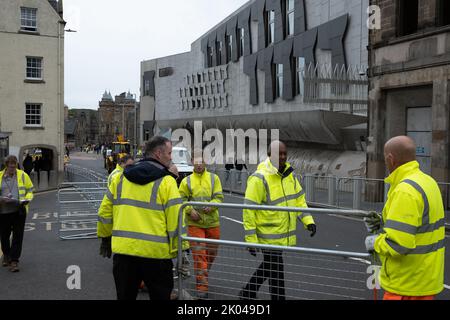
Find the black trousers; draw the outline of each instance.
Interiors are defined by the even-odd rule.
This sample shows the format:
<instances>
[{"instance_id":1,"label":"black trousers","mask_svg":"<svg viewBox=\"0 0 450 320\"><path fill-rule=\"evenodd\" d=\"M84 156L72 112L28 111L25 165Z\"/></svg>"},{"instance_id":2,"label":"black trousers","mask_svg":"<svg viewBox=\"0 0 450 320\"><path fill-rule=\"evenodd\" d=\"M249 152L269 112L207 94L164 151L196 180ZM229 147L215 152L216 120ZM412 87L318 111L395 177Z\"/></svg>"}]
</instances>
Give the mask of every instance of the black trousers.
<instances>
[{"instance_id":1,"label":"black trousers","mask_svg":"<svg viewBox=\"0 0 450 320\"><path fill-rule=\"evenodd\" d=\"M170 300L170 296L174 286L173 275L173 265L172 260L149 259L124 255L115 254L113 258L113 272L118 300L136 300L140 283L143 281L148 289L150 300Z\"/></svg>"},{"instance_id":2,"label":"black trousers","mask_svg":"<svg viewBox=\"0 0 450 320\"><path fill-rule=\"evenodd\" d=\"M284 270L282 251L274 250L262 250L264 258L258 269L257 269L248 283L244 288L242 292L242 299L256 299L256 294L259 290L262 284L269 278L269 288L272 300L285 300L285 293Z\"/></svg>"},{"instance_id":3,"label":"black trousers","mask_svg":"<svg viewBox=\"0 0 450 320\"><path fill-rule=\"evenodd\" d=\"M24 235L25 224L26 218L26 213L24 209L19 212L8 214L0 214L0 228L1 248L4 255L10 257L12 262L19 262L20 257L22 252L22 247ZM9 240L12 232L12 241Z\"/></svg>"}]
</instances>

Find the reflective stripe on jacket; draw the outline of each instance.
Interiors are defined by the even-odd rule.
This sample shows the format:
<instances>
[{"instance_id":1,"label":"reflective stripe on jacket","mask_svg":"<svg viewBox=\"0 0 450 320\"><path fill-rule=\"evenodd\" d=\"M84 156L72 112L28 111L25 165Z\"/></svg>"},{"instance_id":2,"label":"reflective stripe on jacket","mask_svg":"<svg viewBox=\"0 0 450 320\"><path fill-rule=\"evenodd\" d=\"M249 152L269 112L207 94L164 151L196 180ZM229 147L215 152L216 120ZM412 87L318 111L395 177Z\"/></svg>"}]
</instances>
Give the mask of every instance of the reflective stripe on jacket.
<instances>
[{"instance_id":1,"label":"reflective stripe on jacket","mask_svg":"<svg viewBox=\"0 0 450 320\"><path fill-rule=\"evenodd\" d=\"M181 196L184 202L193 201L211 203L222 203L224 198L221 182L218 176L209 172L206 170L201 174L193 173L182 180L179 188ZM189 205L185 210L187 217L187 224L190 226L194 226L202 228L208 228L217 227L220 225L219 216L219 211L216 207L208 214L203 212L202 208L195 208L200 215L201 220L194 222L189 215L193 208Z\"/></svg>"},{"instance_id":2,"label":"reflective stripe on jacket","mask_svg":"<svg viewBox=\"0 0 450 320\"><path fill-rule=\"evenodd\" d=\"M418 161L412 161L398 168L385 181L391 185L387 201L383 210L384 232L375 240L375 250L380 256L382 263L382 269L380 273L380 284L386 291L403 296L424 296L435 295L443 290L444 276L444 266L445 250L444 246L445 236L444 211L440 189L435 181L431 177L420 171Z\"/></svg>"},{"instance_id":3,"label":"reflective stripe on jacket","mask_svg":"<svg viewBox=\"0 0 450 320\"><path fill-rule=\"evenodd\" d=\"M112 249L113 253L156 259L168 259L175 258L178 250L178 220L180 206L182 202L175 179L169 175L145 185L136 184L129 181L122 175L117 175L113 178L99 210L99 218L97 230L98 236L102 238L112 236ZM183 225L182 232L183 236L187 236L183 218ZM183 249L188 249L188 241L183 241Z\"/></svg>"},{"instance_id":4,"label":"reflective stripe on jacket","mask_svg":"<svg viewBox=\"0 0 450 320\"><path fill-rule=\"evenodd\" d=\"M121 166L117 164L116 167L111 173L108 177L108 187L111 183L113 178L118 174L122 174L124 170Z\"/></svg>"},{"instance_id":5,"label":"reflective stripe on jacket","mask_svg":"<svg viewBox=\"0 0 450 320\"><path fill-rule=\"evenodd\" d=\"M16 170L17 183L19 194L19 200L22 201L26 200L30 202L34 199L33 198L34 187L29 176L24 171L17 169ZM6 169L2 171L0 171L0 194L1 192L1 183L3 179L3 177L6 171ZM29 210L29 205L25 205L25 209L27 214Z\"/></svg>"},{"instance_id":6,"label":"reflective stripe on jacket","mask_svg":"<svg viewBox=\"0 0 450 320\"><path fill-rule=\"evenodd\" d=\"M291 207L300 207L307 208L304 192L297 178L294 176L292 167L287 163L283 175L279 174L277 169L273 166L269 158L259 165L257 171L248 179L245 197L245 204L254 205L269 205ZM248 242L273 245L292 246L296 245L296 238L297 218L300 218L305 227L314 223L313 217L309 213L256 210L243 209L243 219L245 231L245 241Z\"/></svg>"}]
</instances>

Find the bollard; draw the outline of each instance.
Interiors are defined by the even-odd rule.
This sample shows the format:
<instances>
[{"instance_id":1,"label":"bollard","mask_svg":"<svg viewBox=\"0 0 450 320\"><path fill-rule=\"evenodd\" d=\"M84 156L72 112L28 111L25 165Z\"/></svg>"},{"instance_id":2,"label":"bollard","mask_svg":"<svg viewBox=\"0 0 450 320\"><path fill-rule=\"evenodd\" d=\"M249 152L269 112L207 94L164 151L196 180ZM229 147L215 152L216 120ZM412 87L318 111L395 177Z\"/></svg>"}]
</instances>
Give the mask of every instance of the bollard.
<instances>
[{"instance_id":1,"label":"bollard","mask_svg":"<svg viewBox=\"0 0 450 320\"><path fill-rule=\"evenodd\" d=\"M353 209L355 210L359 210L361 207L361 202L362 184L362 180L360 179L354 179L353 182Z\"/></svg>"},{"instance_id":2,"label":"bollard","mask_svg":"<svg viewBox=\"0 0 450 320\"><path fill-rule=\"evenodd\" d=\"M51 170L50 172L49 179L49 188L52 189L57 187L58 183L58 176L56 171L55 170Z\"/></svg>"},{"instance_id":3,"label":"bollard","mask_svg":"<svg viewBox=\"0 0 450 320\"><path fill-rule=\"evenodd\" d=\"M35 189L38 189L38 177L36 172L34 171L30 173L30 178Z\"/></svg>"},{"instance_id":4,"label":"bollard","mask_svg":"<svg viewBox=\"0 0 450 320\"><path fill-rule=\"evenodd\" d=\"M328 177L328 205L333 206L335 205L336 201L336 188L337 182L336 177Z\"/></svg>"},{"instance_id":5,"label":"bollard","mask_svg":"<svg viewBox=\"0 0 450 320\"><path fill-rule=\"evenodd\" d=\"M40 171L39 174L40 174L39 179L39 191L41 191L48 190L49 185L48 176L48 171Z\"/></svg>"}]
</instances>

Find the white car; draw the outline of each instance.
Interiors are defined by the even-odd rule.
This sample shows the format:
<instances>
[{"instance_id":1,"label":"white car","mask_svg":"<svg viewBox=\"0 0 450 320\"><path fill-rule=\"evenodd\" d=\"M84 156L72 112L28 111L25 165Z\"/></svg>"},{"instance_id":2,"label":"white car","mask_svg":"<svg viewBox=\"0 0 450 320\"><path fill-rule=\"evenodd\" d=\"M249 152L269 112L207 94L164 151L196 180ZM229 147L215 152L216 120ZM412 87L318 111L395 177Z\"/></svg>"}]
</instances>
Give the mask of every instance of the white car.
<instances>
[{"instance_id":1,"label":"white car","mask_svg":"<svg viewBox=\"0 0 450 320\"><path fill-rule=\"evenodd\" d=\"M179 174L179 178L177 181L179 185L183 179L193 173L193 169L194 169L191 161L191 157L188 151L185 147L173 147L172 152L172 161L175 166L176 166Z\"/></svg>"}]
</instances>

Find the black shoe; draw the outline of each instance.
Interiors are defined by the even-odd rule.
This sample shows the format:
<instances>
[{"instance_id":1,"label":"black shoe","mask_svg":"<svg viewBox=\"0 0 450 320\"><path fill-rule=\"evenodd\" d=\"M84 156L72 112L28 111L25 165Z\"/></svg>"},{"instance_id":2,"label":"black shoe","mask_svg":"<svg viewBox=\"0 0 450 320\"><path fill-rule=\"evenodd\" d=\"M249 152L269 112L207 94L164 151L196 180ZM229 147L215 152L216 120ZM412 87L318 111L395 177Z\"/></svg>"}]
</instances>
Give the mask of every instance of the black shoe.
<instances>
[{"instance_id":1,"label":"black shoe","mask_svg":"<svg viewBox=\"0 0 450 320\"><path fill-rule=\"evenodd\" d=\"M4 255L2 261L2 266L5 267L9 267L11 263L10 258L9 256Z\"/></svg>"}]
</instances>

